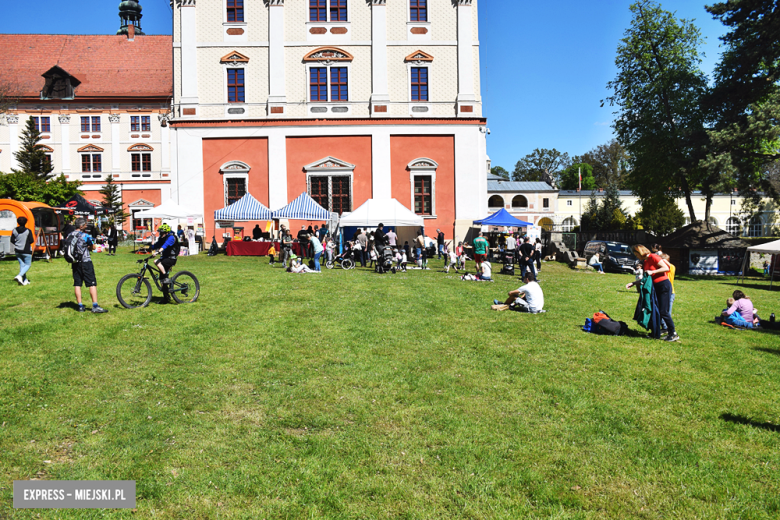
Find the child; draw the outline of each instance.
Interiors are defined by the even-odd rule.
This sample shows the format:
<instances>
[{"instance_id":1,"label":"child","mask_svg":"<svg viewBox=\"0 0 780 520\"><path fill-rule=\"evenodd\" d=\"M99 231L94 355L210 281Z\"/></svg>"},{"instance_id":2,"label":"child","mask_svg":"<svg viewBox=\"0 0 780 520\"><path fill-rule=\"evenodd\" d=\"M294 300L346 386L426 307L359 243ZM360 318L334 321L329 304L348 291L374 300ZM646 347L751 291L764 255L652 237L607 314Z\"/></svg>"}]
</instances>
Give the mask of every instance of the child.
<instances>
[{"instance_id":1,"label":"child","mask_svg":"<svg viewBox=\"0 0 780 520\"><path fill-rule=\"evenodd\" d=\"M731 303L728 308L722 311L721 315L725 322L733 326L748 328L753 328L755 319L753 305L749 298L740 290L736 290L733 294L733 298L728 298L727 303Z\"/></svg>"},{"instance_id":2,"label":"child","mask_svg":"<svg viewBox=\"0 0 780 520\"><path fill-rule=\"evenodd\" d=\"M457 257L452 249L448 247L447 251L447 255L449 259L445 266L445 272L449 274L450 267L453 267L457 273L459 271L457 265L458 261Z\"/></svg>"},{"instance_id":3,"label":"child","mask_svg":"<svg viewBox=\"0 0 780 520\"><path fill-rule=\"evenodd\" d=\"M456 271L459 269L465 270L465 254L462 240L461 242L458 242L458 246L456 248L455 253L457 257L457 264Z\"/></svg>"},{"instance_id":4,"label":"child","mask_svg":"<svg viewBox=\"0 0 780 520\"><path fill-rule=\"evenodd\" d=\"M272 242L270 246L268 251L269 261L269 265L273 266L275 261L275 257L276 251L273 242Z\"/></svg>"},{"instance_id":5,"label":"child","mask_svg":"<svg viewBox=\"0 0 780 520\"><path fill-rule=\"evenodd\" d=\"M403 272L406 272L407 268L407 264L408 260L407 253L406 251L402 251L401 254L401 258L399 267L400 267Z\"/></svg>"},{"instance_id":6,"label":"child","mask_svg":"<svg viewBox=\"0 0 780 520\"><path fill-rule=\"evenodd\" d=\"M370 261L369 268L373 268L376 264L377 258L376 250L372 248L370 251Z\"/></svg>"}]
</instances>

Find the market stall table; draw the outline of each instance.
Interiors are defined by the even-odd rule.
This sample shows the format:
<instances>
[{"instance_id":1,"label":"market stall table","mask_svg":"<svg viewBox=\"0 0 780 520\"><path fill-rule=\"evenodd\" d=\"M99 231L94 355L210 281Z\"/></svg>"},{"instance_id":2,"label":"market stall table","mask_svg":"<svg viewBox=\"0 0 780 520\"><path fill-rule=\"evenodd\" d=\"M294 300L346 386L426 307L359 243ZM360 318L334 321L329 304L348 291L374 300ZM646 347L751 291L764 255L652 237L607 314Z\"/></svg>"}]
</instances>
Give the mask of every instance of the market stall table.
<instances>
[{"instance_id":1,"label":"market stall table","mask_svg":"<svg viewBox=\"0 0 780 520\"><path fill-rule=\"evenodd\" d=\"M227 256L267 256L271 245L271 241L265 242L243 241L232 241L227 244ZM300 256L300 244L296 243L293 243L293 251L295 254ZM274 246L277 253L278 254L280 246L280 242L274 242Z\"/></svg>"}]
</instances>

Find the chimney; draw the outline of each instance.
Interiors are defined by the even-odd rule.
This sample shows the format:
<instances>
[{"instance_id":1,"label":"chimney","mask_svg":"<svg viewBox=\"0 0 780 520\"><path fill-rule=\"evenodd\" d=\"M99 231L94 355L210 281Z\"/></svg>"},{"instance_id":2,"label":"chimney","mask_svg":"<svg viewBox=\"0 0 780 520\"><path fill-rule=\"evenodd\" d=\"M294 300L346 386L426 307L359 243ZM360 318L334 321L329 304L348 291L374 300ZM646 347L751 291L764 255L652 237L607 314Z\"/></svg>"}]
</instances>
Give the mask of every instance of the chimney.
<instances>
[{"instance_id":1,"label":"chimney","mask_svg":"<svg viewBox=\"0 0 780 520\"><path fill-rule=\"evenodd\" d=\"M132 23L127 25L127 35L128 41L134 41L135 31L135 27Z\"/></svg>"}]
</instances>

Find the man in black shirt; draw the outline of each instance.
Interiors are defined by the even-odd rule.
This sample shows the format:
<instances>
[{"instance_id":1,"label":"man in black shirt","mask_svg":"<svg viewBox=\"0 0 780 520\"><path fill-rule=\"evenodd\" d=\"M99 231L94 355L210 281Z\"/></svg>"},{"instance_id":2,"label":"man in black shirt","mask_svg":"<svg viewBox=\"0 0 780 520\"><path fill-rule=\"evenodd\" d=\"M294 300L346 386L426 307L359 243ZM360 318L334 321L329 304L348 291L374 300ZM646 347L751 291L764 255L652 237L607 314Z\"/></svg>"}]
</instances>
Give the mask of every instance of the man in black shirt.
<instances>
[{"instance_id":1,"label":"man in black shirt","mask_svg":"<svg viewBox=\"0 0 780 520\"><path fill-rule=\"evenodd\" d=\"M258 224L256 224L255 228L253 228L252 232L252 236L253 240L257 241L258 240L262 237L262 231Z\"/></svg>"},{"instance_id":2,"label":"man in black shirt","mask_svg":"<svg viewBox=\"0 0 780 520\"><path fill-rule=\"evenodd\" d=\"M374 243L378 253L381 247L387 245L388 242L387 237L383 230L383 225L384 224L380 223L377 228L374 234L375 239Z\"/></svg>"},{"instance_id":3,"label":"man in black shirt","mask_svg":"<svg viewBox=\"0 0 780 520\"><path fill-rule=\"evenodd\" d=\"M532 272L535 276L534 266L533 262L535 250L534 246L529 242L529 238L526 236L522 245L520 246L519 251L521 271L521 277L525 277L526 268Z\"/></svg>"},{"instance_id":4,"label":"man in black shirt","mask_svg":"<svg viewBox=\"0 0 780 520\"><path fill-rule=\"evenodd\" d=\"M439 229L437 229L437 239L438 259L441 259L443 255L446 260L447 254L444 249L445 241L445 236L443 232Z\"/></svg>"},{"instance_id":5,"label":"man in black shirt","mask_svg":"<svg viewBox=\"0 0 780 520\"><path fill-rule=\"evenodd\" d=\"M301 251L300 255L302 260L306 258L308 249L309 239L308 241L309 234L305 226L302 225L300 230L297 235L298 240L300 245Z\"/></svg>"}]
</instances>

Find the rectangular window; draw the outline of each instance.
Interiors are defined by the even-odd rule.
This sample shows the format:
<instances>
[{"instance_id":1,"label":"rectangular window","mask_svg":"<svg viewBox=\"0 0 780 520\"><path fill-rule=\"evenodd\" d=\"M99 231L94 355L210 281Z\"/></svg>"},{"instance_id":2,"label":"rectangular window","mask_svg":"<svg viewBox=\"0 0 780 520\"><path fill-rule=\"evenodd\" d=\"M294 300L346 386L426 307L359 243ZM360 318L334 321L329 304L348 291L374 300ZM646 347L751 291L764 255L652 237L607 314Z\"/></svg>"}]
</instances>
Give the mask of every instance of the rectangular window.
<instances>
[{"instance_id":1,"label":"rectangular window","mask_svg":"<svg viewBox=\"0 0 780 520\"><path fill-rule=\"evenodd\" d=\"M132 153L131 156L131 171L136 172L144 171L146 172L151 171L151 153Z\"/></svg>"},{"instance_id":2,"label":"rectangular window","mask_svg":"<svg viewBox=\"0 0 780 520\"><path fill-rule=\"evenodd\" d=\"M81 121L81 132L100 132L101 130L100 116L94 116L90 117L88 116L80 117Z\"/></svg>"},{"instance_id":3,"label":"rectangular window","mask_svg":"<svg viewBox=\"0 0 780 520\"><path fill-rule=\"evenodd\" d=\"M310 178L311 190L310 195L318 204L324 208L329 208L329 177L325 176L320 176L314 177L314 176Z\"/></svg>"},{"instance_id":4,"label":"rectangular window","mask_svg":"<svg viewBox=\"0 0 780 520\"><path fill-rule=\"evenodd\" d=\"M245 102L245 92L244 73L244 69L227 69L228 79L227 83L228 89L228 103L241 103Z\"/></svg>"},{"instance_id":5,"label":"rectangular window","mask_svg":"<svg viewBox=\"0 0 780 520\"><path fill-rule=\"evenodd\" d=\"M427 0L410 0L410 21L427 22Z\"/></svg>"},{"instance_id":6,"label":"rectangular window","mask_svg":"<svg viewBox=\"0 0 780 520\"><path fill-rule=\"evenodd\" d=\"M92 124L92 128L91 131L94 132L101 132L101 120L100 116L92 116L91 120Z\"/></svg>"},{"instance_id":7,"label":"rectangular window","mask_svg":"<svg viewBox=\"0 0 780 520\"><path fill-rule=\"evenodd\" d=\"M90 130L90 118L88 117L81 117L81 132L89 132Z\"/></svg>"},{"instance_id":8,"label":"rectangular window","mask_svg":"<svg viewBox=\"0 0 780 520\"><path fill-rule=\"evenodd\" d=\"M36 128L40 133L47 133L51 132L50 123L50 117L32 117Z\"/></svg>"},{"instance_id":9,"label":"rectangular window","mask_svg":"<svg viewBox=\"0 0 780 520\"><path fill-rule=\"evenodd\" d=\"M348 101L347 67L333 67L330 69L331 73L331 101Z\"/></svg>"},{"instance_id":10,"label":"rectangular window","mask_svg":"<svg viewBox=\"0 0 780 520\"><path fill-rule=\"evenodd\" d=\"M243 0L227 0L227 22L244 22Z\"/></svg>"},{"instance_id":11,"label":"rectangular window","mask_svg":"<svg viewBox=\"0 0 780 520\"><path fill-rule=\"evenodd\" d=\"M431 176L414 176L414 199L415 213L419 215L432 215L432 192L431 188L432 184L431 180Z\"/></svg>"},{"instance_id":12,"label":"rectangular window","mask_svg":"<svg viewBox=\"0 0 780 520\"><path fill-rule=\"evenodd\" d=\"M246 180L242 178L228 178L226 181L226 206L236 202L246 194Z\"/></svg>"},{"instance_id":13,"label":"rectangular window","mask_svg":"<svg viewBox=\"0 0 780 520\"><path fill-rule=\"evenodd\" d=\"M313 176L309 178L310 188L310 195L318 204L332 212L340 214L351 211L351 178L348 176Z\"/></svg>"},{"instance_id":14,"label":"rectangular window","mask_svg":"<svg viewBox=\"0 0 780 520\"><path fill-rule=\"evenodd\" d=\"M330 22L336 21L345 22L347 21L347 11L346 0L330 0Z\"/></svg>"},{"instance_id":15,"label":"rectangular window","mask_svg":"<svg viewBox=\"0 0 780 520\"><path fill-rule=\"evenodd\" d=\"M567 206L571 206L573 205L573 201L571 200L567 200L566 203L567 201Z\"/></svg>"},{"instance_id":16,"label":"rectangular window","mask_svg":"<svg viewBox=\"0 0 780 520\"><path fill-rule=\"evenodd\" d=\"M141 119L141 130L145 132L147 132L151 131L151 117L149 116L142 116Z\"/></svg>"},{"instance_id":17,"label":"rectangular window","mask_svg":"<svg viewBox=\"0 0 780 520\"><path fill-rule=\"evenodd\" d=\"M312 102L319 101L327 101L327 69L323 67L324 68L310 68L310 94Z\"/></svg>"},{"instance_id":18,"label":"rectangular window","mask_svg":"<svg viewBox=\"0 0 780 520\"><path fill-rule=\"evenodd\" d=\"M93 172L102 172L102 159L100 154L82 154L82 172L86 173Z\"/></svg>"},{"instance_id":19,"label":"rectangular window","mask_svg":"<svg viewBox=\"0 0 780 520\"><path fill-rule=\"evenodd\" d=\"M326 15L327 3L326 5L327 0L310 0L310 21L315 22L327 22L327 13Z\"/></svg>"},{"instance_id":20,"label":"rectangular window","mask_svg":"<svg viewBox=\"0 0 780 520\"><path fill-rule=\"evenodd\" d=\"M337 176L335 177L331 177L332 191L332 206L330 210L339 214L340 215L345 212L351 212L350 183L350 177L344 176Z\"/></svg>"},{"instance_id":21,"label":"rectangular window","mask_svg":"<svg viewBox=\"0 0 780 520\"><path fill-rule=\"evenodd\" d=\"M412 101L428 101L428 67L413 67L411 70L411 87Z\"/></svg>"},{"instance_id":22,"label":"rectangular window","mask_svg":"<svg viewBox=\"0 0 780 520\"><path fill-rule=\"evenodd\" d=\"M543 198L543 208L549 208L549 198Z\"/></svg>"},{"instance_id":23,"label":"rectangular window","mask_svg":"<svg viewBox=\"0 0 780 520\"><path fill-rule=\"evenodd\" d=\"M132 132L136 132L140 131L140 116L131 116L131 130Z\"/></svg>"}]
</instances>

